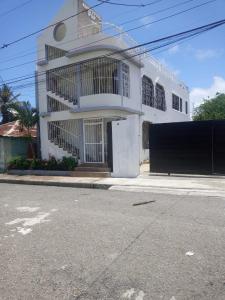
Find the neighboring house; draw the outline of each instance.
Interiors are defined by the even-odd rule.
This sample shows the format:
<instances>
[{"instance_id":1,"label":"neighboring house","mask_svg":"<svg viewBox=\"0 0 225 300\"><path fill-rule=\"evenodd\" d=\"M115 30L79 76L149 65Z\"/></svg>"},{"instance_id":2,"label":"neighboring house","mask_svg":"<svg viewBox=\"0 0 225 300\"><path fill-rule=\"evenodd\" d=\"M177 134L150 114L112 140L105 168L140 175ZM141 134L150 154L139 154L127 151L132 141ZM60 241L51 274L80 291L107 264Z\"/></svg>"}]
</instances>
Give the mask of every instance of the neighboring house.
<instances>
[{"instance_id":1,"label":"neighboring house","mask_svg":"<svg viewBox=\"0 0 225 300\"><path fill-rule=\"evenodd\" d=\"M46 159L52 155L57 158L74 155L79 157L81 163L93 165L97 164L108 165L111 169L113 177L135 177L139 175L140 164L149 157L148 142L148 133L150 123L186 121L190 120L189 107L189 89L169 71L157 61L149 55L136 55L143 52L143 48L136 48L131 51L120 51L137 44L133 39L112 24L104 24L95 11L89 10L74 17L68 17L89 8L82 0L68 0L53 21L54 26L48 27L41 35L38 40L38 60L36 76L37 85L37 99L40 116L40 133L42 157ZM64 22L60 21L69 18Z\"/></svg>"},{"instance_id":2,"label":"neighboring house","mask_svg":"<svg viewBox=\"0 0 225 300\"><path fill-rule=\"evenodd\" d=\"M27 138L27 134L28 134L26 129L22 129L18 121L13 121L15 122L12 122L0 125L0 171L4 171L6 169L8 161L14 157L19 156L27 157L29 154L29 145L30 141ZM37 131L35 127L31 130L31 134L34 139L36 138Z\"/></svg>"}]
</instances>

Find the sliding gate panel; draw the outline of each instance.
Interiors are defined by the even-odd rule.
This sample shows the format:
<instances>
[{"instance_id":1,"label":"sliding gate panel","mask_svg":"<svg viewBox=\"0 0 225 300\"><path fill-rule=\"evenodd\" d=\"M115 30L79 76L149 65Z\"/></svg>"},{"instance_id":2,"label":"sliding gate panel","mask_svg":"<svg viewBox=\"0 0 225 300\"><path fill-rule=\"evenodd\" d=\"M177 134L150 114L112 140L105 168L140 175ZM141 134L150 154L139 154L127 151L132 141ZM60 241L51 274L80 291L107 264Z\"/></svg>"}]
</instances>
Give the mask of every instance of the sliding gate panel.
<instances>
[{"instance_id":1,"label":"sliding gate panel","mask_svg":"<svg viewBox=\"0 0 225 300\"><path fill-rule=\"evenodd\" d=\"M221 121L222 122L217 121L219 122L214 123L213 128L213 158L214 156L213 165L213 169L214 173L221 174L225 174L225 122Z\"/></svg>"},{"instance_id":2,"label":"sliding gate panel","mask_svg":"<svg viewBox=\"0 0 225 300\"><path fill-rule=\"evenodd\" d=\"M151 172L164 173L178 173L201 174L212 174L213 163L212 159L213 155L212 132L212 122L182 122L180 123L152 124L150 128L149 138L150 140L150 168Z\"/></svg>"}]
</instances>

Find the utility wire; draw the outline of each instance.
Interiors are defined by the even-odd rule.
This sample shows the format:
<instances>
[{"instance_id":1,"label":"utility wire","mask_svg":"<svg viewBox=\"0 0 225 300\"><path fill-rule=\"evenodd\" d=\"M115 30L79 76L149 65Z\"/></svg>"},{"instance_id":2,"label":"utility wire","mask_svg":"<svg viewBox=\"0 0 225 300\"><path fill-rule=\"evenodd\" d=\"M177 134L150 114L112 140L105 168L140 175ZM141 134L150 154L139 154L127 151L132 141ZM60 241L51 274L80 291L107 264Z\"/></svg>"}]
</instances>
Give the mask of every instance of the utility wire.
<instances>
[{"instance_id":1,"label":"utility wire","mask_svg":"<svg viewBox=\"0 0 225 300\"><path fill-rule=\"evenodd\" d=\"M182 5L187 4L191 2L195 1L197 0L187 0L182 2L181 2L174 5L170 6L166 8L161 9L152 13L142 16L129 20L119 24L119 26L125 25L131 23L135 21L138 21L144 18L148 17L153 16L160 13L165 12L171 9L176 8Z\"/></svg>"},{"instance_id":2,"label":"utility wire","mask_svg":"<svg viewBox=\"0 0 225 300\"><path fill-rule=\"evenodd\" d=\"M119 24L116 26L121 26L126 24L134 22L143 18L148 17L159 14L159 13L167 11L173 8L179 7L179 6L198 0L188 0L184 1L175 5L173 5L164 9L159 10L147 15L141 16L137 18L132 19ZM25 57L32 54L43 52L45 50L40 50L38 51L26 52L22 55L10 58L3 61L0 61L0 63L4 63L6 62L15 60L19 58ZM65 42L59 43L58 42L58 46L64 45L70 43L79 39L80 38L76 38ZM104 29L104 32L110 29L112 29L112 25L111 27L110 25ZM156 2L160 2L165 0L159 0ZM110 36L109 38L111 38Z\"/></svg>"},{"instance_id":3,"label":"utility wire","mask_svg":"<svg viewBox=\"0 0 225 300\"><path fill-rule=\"evenodd\" d=\"M28 38L44 31L45 30L55 26L60 23L63 22L64 22L81 14L97 7L103 4L104 3L100 3L93 6L88 9L83 10L62 20L53 24L47 26L29 34L22 37L16 40L12 41L8 43L4 43L0 48L1 49L7 48L8 47L19 42L24 40Z\"/></svg>"},{"instance_id":4,"label":"utility wire","mask_svg":"<svg viewBox=\"0 0 225 300\"><path fill-rule=\"evenodd\" d=\"M0 14L0 17L3 17L11 13L12 12L13 12L19 9L32 2L34 0L30 0L25 2L24 2L19 5L18 5L15 7L11 9Z\"/></svg>"},{"instance_id":5,"label":"utility wire","mask_svg":"<svg viewBox=\"0 0 225 300\"><path fill-rule=\"evenodd\" d=\"M214 2L218 0L210 0L208 1L203 3L189 8L170 15L153 21L147 23L121 32L122 33L116 33L116 34L111 36L105 37L96 41L88 43L78 47L70 49L70 50L67 51L73 51L78 50L86 46L89 46L97 43L103 41L116 37L122 34L130 32L135 30L140 29L149 25L150 25L166 20L182 14L190 11L208 4ZM12 69L19 67L36 62L42 61L42 60L46 58L41 58L43 59L36 60L32 60L24 63L9 67L1 69L0 68L0 72ZM188 0L189 2L194 0Z\"/></svg>"},{"instance_id":6,"label":"utility wire","mask_svg":"<svg viewBox=\"0 0 225 300\"><path fill-rule=\"evenodd\" d=\"M159 1L155 1L145 4L131 4L123 3L113 2L109 0L108 1L106 0L97 0L100 2L106 4L114 5L118 6L133 7L146 7L154 4L158 2Z\"/></svg>"},{"instance_id":7,"label":"utility wire","mask_svg":"<svg viewBox=\"0 0 225 300\"><path fill-rule=\"evenodd\" d=\"M146 43L140 44L133 47L131 47L124 49L115 51L103 56L102 55L95 58L109 57L115 54L119 54L123 52L129 51L138 48L159 42L169 39L177 37L190 33L197 31L197 34L201 33L202 29L203 31L208 30L206 31L213 29L215 25L217 27L222 25L225 23L225 19L223 20L212 23L199 27L180 33L173 35L168 36L160 39L151 41ZM9 84L11 84L17 82L25 80L36 77L33 75L26 78L23 77L22 79L15 80L8 83ZM43 72L39 72L39 74L40 76L45 74L46 73L44 70Z\"/></svg>"},{"instance_id":8,"label":"utility wire","mask_svg":"<svg viewBox=\"0 0 225 300\"><path fill-rule=\"evenodd\" d=\"M223 25L225 24L225 19L222 19L222 20L208 24L206 25L182 32L168 36L155 40L140 44L136 46L112 52L108 54L97 57L95 59L99 58L103 58L113 56L116 54L120 54L124 52L134 50L134 49L142 47L161 42L166 42L162 44L154 47L150 49L144 50L141 52L137 54L130 56L124 60L121 61L129 60L134 57L136 57L142 55L151 51L159 49L171 44L195 36L213 29ZM42 72L44 73L39 73L38 76L41 76L46 74L46 72ZM19 86L21 88L25 88L26 84ZM14 82L8 83L7 84L17 83L16 82L15 80ZM28 85L32 84L32 81L31 83L27 83ZM37 76L33 76L34 79ZM18 88L18 86L17 86L13 88ZM29 79L28 77L26 80ZM23 81L24 79L20 80ZM19 79L17 82L20 81Z\"/></svg>"}]
</instances>

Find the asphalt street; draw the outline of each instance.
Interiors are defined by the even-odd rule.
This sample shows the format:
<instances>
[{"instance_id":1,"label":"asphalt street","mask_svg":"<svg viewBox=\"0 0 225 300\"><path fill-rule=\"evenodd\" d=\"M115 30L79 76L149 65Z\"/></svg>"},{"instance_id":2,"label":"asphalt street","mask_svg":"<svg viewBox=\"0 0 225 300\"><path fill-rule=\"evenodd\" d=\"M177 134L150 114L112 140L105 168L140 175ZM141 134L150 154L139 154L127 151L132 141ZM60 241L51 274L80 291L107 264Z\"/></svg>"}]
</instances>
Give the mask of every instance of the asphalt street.
<instances>
[{"instance_id":1,"label":"asphalt street","mask_svg":"<svg viewBox=\"0 0 225 300\"><path fill-rule=\"evenodd\" d=\"M219 197L172 195L148 193L109 190L111 191L53 187L0 184L0 300L53 300L113 300L117 299L144 300L185 300L189 299L216 300L225 300L225 198Z\"/></svg>"}]
</instances>

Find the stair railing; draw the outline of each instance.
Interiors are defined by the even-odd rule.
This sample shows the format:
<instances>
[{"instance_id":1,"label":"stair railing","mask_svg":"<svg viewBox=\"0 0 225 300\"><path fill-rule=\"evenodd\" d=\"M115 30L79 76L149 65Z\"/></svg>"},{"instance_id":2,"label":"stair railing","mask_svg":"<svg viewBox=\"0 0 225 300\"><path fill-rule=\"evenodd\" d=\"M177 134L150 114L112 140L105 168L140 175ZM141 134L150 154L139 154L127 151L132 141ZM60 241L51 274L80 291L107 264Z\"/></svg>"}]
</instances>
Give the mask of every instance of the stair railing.
<instances>
[{"instance_id":1,"label":"stair railing","mask_svg":"<svg viewBox=\"0 0 225 300\"><path fill-rule=\"evenodd\" d=\"M58 124L57 126L58 121L54 122L49 122L48 125L48 137L49 141L53 143L57 146L65 151L66 151L73 156L79 157L80 155L79 145L80 143L80 137L76 135L73 134L64 128L63 128Z\"/></svg>"}]
</instances>

